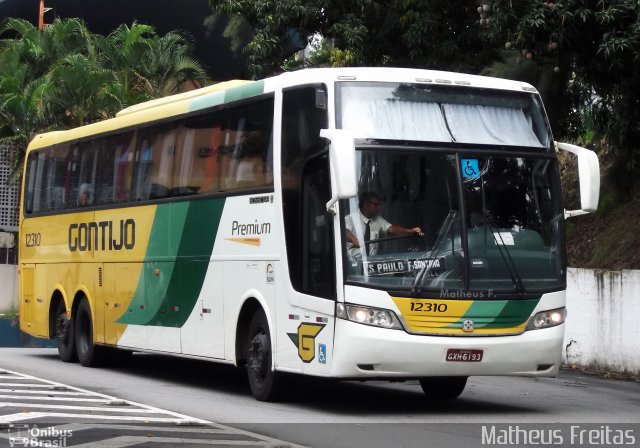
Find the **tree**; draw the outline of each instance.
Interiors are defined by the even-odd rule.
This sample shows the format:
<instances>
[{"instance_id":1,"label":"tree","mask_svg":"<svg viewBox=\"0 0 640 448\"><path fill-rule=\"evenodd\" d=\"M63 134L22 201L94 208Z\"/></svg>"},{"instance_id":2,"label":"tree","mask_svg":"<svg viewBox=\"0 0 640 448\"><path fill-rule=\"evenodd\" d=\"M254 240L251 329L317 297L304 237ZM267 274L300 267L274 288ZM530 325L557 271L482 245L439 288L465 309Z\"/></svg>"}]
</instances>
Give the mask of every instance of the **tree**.
<instances>
[{"instance_id":1,"label":"tree","mask_svg":"<svg viewBox=\"0 0 640 448\"><path fill-rule=\"evenodd\" d=\"M186 82L191 81L197 85L204 84L206 77L206 72L198 61L190 55L191 51L191 45L184 35L175 32L171 32L150 41L150 45L141 62L139 72L144 84L144 89L151 97L156 98L177 93Z\"/></svg>"},{"instance_id":2,"label":"tree","mask_svg":"<svg viewBox=\"0 0 640 448\"><path fill-rule=\"evenodd\" d=\"M478 72L496 53L493 49L484 47L479 35L479 25L475 19L475 6L464 0L437 0L426 2L419 0L352 0L348 1L326 0L311 3L301 0L269 0L261 1L209 0L211 5L217 12L242 17L254 30L253 37L246 47L251 72L255 77L278 72L286 59L297 46L291 43L300 40L306 44L319 34L332 42L328 63L335 65L394 65L430 68L445 68L471 72ZM231 25L237 27L237 22L232 20Z\"/></svg>"},{"instance_id":3,"label":"tree","mask_svg":"<svg viewBox=\"0 0 640 448\"><path fill-rule=\"evenodd\" d=\"M611 177L623 191L631 187L636 178L633 174L640 166L640 4L635 0L619 0L607 2L599 0L568 0L558 3L552 1L532 2L525 0L487 0L478 10L486 38L494 45L504 46L518 52L523 60L528 60L557 74L567 95L565 109L567 118L563 131L577 138L592 130L605 137L616 157Z\"/></svg>"},{"instance_id":4,"label":"tree","mask_svg":"<svg viewBox=\"0 0 640 448\"><path fill-rule=\"evenodd\" d=\"M175 32L159 37L151 26L134 23L131 27L122 25L107 37L92 34L80 19L55 20L53 24L41 31L27 21L20 19L8 19L0 27L0 144L10 144L17 148L14 166L18 171L28 143L37 133L70 128L113 116L122 108L143 101L179 91L185 82L191 80L197 83L204 81L205 73L197 61L191 57L192 46L188 39Z\"/></svg>"},{"instance_id":5,"label":"tree","mask_svg":"<svg viewBox=\"0 0 640 448\"><path fill-rule=\"evenodd\" d=\"M48 111L51 115L60 117L57 126L72 127L81 126L100 119L104 119L113 115L122 108L121 101L108 87L115 81L115 73L99 66L87 56L80 54L68 54L55 64L48 73L49 87L43 96Z\"/></svg>"}]
</instances>

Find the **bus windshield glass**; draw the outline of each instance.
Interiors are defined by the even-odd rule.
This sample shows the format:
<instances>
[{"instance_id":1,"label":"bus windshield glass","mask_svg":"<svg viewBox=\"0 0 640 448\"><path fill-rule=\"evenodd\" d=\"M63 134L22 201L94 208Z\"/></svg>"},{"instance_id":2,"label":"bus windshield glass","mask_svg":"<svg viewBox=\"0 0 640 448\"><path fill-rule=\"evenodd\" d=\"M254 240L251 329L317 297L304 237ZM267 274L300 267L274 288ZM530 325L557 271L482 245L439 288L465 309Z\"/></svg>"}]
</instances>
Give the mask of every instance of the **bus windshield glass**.
<instances>
[{"instance_id":1,"label":"bus windshield glass","mask_svg":"<svg viewBox=\"0 0 640 448\"><path fill-rule=\"evenodd\" d=\"M544 150L549 148L550 134L538 96L534 93L483 90L460 87L448 87L417 84L351 82L339 82L337 86L337 127L351 130L355 138L452 143L477 144L526 147Z\"/></svg>"},{"instance_id":2,"label":"bus windshield glass","mask_svg":"<svg viewBox=\"0 0 640 448\"><path fill-rule=\"evenodd\" d=\"M537 93L473 89L468 87L393 83L343 82L337 84L337 127L350 130L357 142L359 197L342 201L346 281L390 290L429 291L447 295L454 291L469 290L502 293L530 293L560 289L564 286L563 213L557 165L552 149L549 127Z\"/></svg>"},{"instance_id":3,"label":"bus windshield glass","mask_svg":"<svg viewBox=\"0 0 640 448\"><path fill-rule=\"evenodd\" d=\"M359 197L342 201L345 238L344 251L347 282L393 290L429 291L447 294L468 289L487 292L518 293L560 289L564 282L563 228L563 216L556 160L548 158L527 158L504 156L466 156L429 152L402 152L398 148L358 150L359 168Z\"/></svg>"}]
</instances>

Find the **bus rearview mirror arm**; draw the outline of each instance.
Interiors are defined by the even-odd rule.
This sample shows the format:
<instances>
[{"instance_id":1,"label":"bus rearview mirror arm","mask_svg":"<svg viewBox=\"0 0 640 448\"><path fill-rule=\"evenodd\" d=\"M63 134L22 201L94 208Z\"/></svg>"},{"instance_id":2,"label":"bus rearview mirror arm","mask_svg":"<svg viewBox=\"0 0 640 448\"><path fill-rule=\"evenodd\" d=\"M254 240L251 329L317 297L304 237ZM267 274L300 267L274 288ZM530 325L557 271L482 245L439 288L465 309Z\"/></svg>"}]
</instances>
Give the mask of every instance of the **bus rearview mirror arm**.
<instances>
[{"instance_id":1,"label":"bus rearview mirror arm","mask_svg":"<svg viewBox=\"0 0 640 448\"><path fill-rule=\"evenodd\" d=\"M578 165L581 205L581 210L565 210L565 218L596 212L599 200L600 180L600 170L598 158L596 153L588 149L566 143L556 142L556 149L567 151L577 156L578 160Z\"/></svg>"},{"instance_id":2,"label":"bus rearview mirror arm","mask_svg":"<svg viewBox=\"0 0 640 448\"><path fill-rule=\"evenodd\" d=\"M322 129L320 132L320 137L330 140L329 150L332 197L326 204L327 211L333 214L337 214L336 204L339 199L347 199L357 195L357 189L355 148L353 136L349 131L338 129Z\"/></svg>"}]
</instances>

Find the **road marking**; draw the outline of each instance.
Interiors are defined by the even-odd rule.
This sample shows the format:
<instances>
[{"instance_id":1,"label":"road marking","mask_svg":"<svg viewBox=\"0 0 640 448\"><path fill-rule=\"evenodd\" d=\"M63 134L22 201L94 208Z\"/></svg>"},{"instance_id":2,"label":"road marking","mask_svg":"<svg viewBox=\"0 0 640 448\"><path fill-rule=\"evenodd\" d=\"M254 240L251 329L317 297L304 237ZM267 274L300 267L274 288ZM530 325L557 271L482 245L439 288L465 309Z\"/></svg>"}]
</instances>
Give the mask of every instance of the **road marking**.
<instances>
[{"instance_id":1,"label":"road marking","mask_svg":"<svg viewBox=\"0 0 640 448\"><path fill-rule=\"evenodd\" d=\"M175 423L184 422L185 419L156 417L146 416L142 417L138 416L130 416L98 415L79 414L55 412L23 412L15 414L0 416L0 422L5 423L10 423L19 422L25 420L31 420L46 417L50 417L97 420L121 420L140 422Z\"/></svg>"},{"instance_id":2,"label":"road marking","mask_svg":"<svg viewBox=\"0 0 640 448\"><path fill-rule=\"evenodd\" d=\"M0 393L13 394L47 394L47 396L55 395L74 396L92 396L92 393L70 392L51 390L46 391L40 390L34 390L12 389L4 389L0 388Z\"/></svg>"},{"instance_id":3,"label":"road marking","mask_svg":"<svg viewBox=\"0 0 640 448\"><path fill-rule=\"evenodd\" d=\"M78 423L49 424L57 430L72 429L76 448L122 448L151 442L169 447L187 445L276 447L289 448L305 448L301 446L247 431L143 404L72 386L0 368L0 400L9 399L0 403L0 411L13 408L12 414L0 415L0 430L7 429L0 433L0 439L10 439L22 427L42 427L42 421L53 419L73 420ZM106 439L92 440L93 429L108 429L120 435ZM103 406L93 406L50 404L55 401L66 402L103 404ZM9 373L12 380L23 379L31 383L5 383L1 381ZM22 388L18 389L6 389L8 385ZM28 387L37 390L26 390L21 387ZM32 403L39 399L44 403ZM104 435L104 430L96 433ZM30 412L25 409L35 409Z\"/></svg>"},{"instance_id":4,"label":"road marking","mask_svg":"<svg viewBox=\"0 0 640 448\"><path fill-rule=\"evenodd\" d=\"M105 400L105 407L91 406L81 406L27 403L18 401L6 402L0 402L0 408L15 407L21 409L51 409L55 412L42 412L11 414L11 416L0 416L0 422L5 422L10 417L12 422L19 421L18 415L22 415L22 418L31 419L30 415L38 413L41 417L55 416L60 417L67 415L80 419L101 419L112 420L116 419L128 421L151 421L160 422L209 424L208 421L191 417L174 412L127 400L123 400L116 397L76 387L2 368L1 372L7 372L11 375L32 382L27 385L23 383L5 383L1 381L5 374L0 374L0 385L5 387L11 385L41 389L48 388L54 392L70 392L83 395L71 401L83 402L87 400L83 397L89 396ZM96 412L96 414L82 414L75 412L64 414L57 412L63 410ZM136 417L129 414L147 414L143 417ZM112 416L112 413L120 413L129 415ZM109 407L109 403L117 403L121 405ZM12 397L15 401L19 396Z\"/></svg>"},{"instance_id":5,"label":"road marking","mask_svg":"<svg viewBox=\"0 0 640 448\"><path fill-rule=\"evenodd\" d=\"M151 438L142 436L121 436L110 439L108 445L109 448L121 448L133 446L139 444L152 442L155 444L165 443L171 446L182 446L186 443L191 443L199 445L249 446L260 447L265 447L264 442L260 440L250 441L222 440L213 440L199 439L190 441L183 438L171 438L155 437ZM94 448L98 445L94 442L72 446L75 448ZM294 445L287 444L288 448Z\"/></svg>"},{"instance_id":6,"label":"road marking","mask_svg":"<svg viewBox=\"0 0 640 448\"><path fill-rule=\"evenodd\" d=\"M87 398L58 397L42 396L19 396L7 394L8 395L0 394L0 398L18 399L23 400L32 400L55 401L62 401L85 402L104 403L109 404L111 401L107 399ZM2 406L1 402L0 406Z\"/></svg>"}]
</instances>

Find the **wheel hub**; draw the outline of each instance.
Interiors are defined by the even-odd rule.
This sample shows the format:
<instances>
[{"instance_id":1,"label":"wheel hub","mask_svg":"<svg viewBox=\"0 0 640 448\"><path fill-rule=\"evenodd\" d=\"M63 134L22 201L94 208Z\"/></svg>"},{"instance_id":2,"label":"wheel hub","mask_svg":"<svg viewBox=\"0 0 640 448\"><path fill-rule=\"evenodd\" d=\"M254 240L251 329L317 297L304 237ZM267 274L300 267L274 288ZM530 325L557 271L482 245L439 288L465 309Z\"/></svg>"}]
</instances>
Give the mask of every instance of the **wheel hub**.
<instances>
[{"instance_id":1,"label":"wheel hub","mask_svg":"<svg viewBox=\"0 0 640 448\"><path fill-rule=\"evenodd\" d=\"M69 341L69 335L70 321L66 318L66 313L63 313L58 316L57 321L56 327L57 333L57 338L62 344L67 345Z\"/></svg>"},{"instance_id":2,"label":"wheel hub","mask_svg":"<svg viewBox=\"0 0 640 448\"><path fill-rule=\"evenodd\" d=\"M250 343L248 353L248 360L247 364L249 369L254 372L254 374L264 378L266 374L268 366L266 365L267 357L266 346L267 348L267 338L265 334L261 333L260 334L256 334Z\"/></svg>"}]
</instances>

